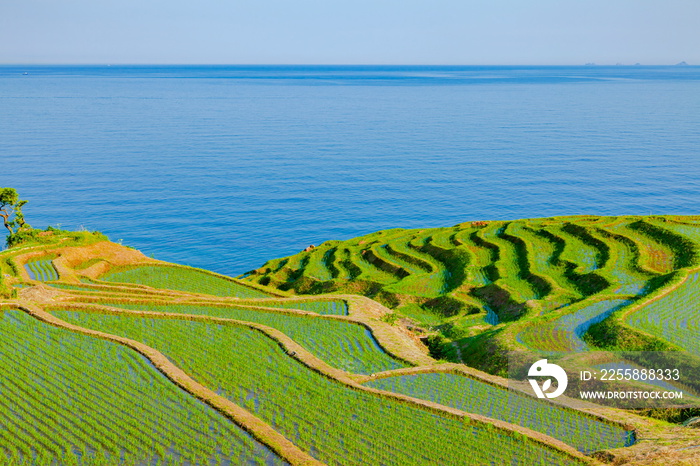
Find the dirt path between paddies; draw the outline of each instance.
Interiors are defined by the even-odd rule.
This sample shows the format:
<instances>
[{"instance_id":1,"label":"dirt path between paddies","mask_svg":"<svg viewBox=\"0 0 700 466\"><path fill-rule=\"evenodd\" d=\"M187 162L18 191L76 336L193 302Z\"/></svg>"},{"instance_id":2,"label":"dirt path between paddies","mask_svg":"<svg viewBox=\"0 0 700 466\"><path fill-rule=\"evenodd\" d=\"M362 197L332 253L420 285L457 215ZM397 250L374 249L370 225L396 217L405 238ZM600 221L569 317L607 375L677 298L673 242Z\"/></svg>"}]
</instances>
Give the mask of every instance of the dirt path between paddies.
<instances>
[{"instance_id":1,"label":"dirt path between paddies","mask_svg":"<svg viewBox=\"0 0 700 466\"><path fill-rule=\"evenodd\" d=\"M355 390L372 393L381 397L398 401L449 417L463 419L471 423L490 425L503 431L505 435L526 436L532 441L553 450L557 451L586 464L597 465L602 464L584 455L569 445L557 439L521 426L452 408L429 401L365 386L358 382L355 375L332 367L317 357L279 330L261 324L204 315L180 314L130 310L82 304L69 304L61 308L87 311L91 309L98 312L116 315L127 315L151 318L197 321L222 325L230 325L247 327L258 331L277 342L289 356L297 360L313 371ZM130 343L138 343L128 339L86 329L69 324L33 305L30 314L54 325L79 331L115 341L134 347ZM147 346L139 343L140 346L164 358L162 354ZM136 350L150 359L148 352ZM185 387L173 378L178 385ZM178 368L179 373L185 373Z\"/></svg>"},{"instance_id":2,"label":"dirt path between paddies","mask_svg":"<svg viewBox=\"0 0 700 466\"><path fill-rule=\"evenodd\" d=\"M75 332L118 343L134 350L146 357L156 368L177 385L192 395L208 404L229 418L259 441L272 449L278 455L293 465L310 465L319 466L325 464L313 458L275 430L269 425L246 410L214 392L197 382L170 361L160 352L140 342L133 340L73 325L62 320L45 311L38 306L21 303L13 306L48 324Z\"/></svg>"}]
</instances>

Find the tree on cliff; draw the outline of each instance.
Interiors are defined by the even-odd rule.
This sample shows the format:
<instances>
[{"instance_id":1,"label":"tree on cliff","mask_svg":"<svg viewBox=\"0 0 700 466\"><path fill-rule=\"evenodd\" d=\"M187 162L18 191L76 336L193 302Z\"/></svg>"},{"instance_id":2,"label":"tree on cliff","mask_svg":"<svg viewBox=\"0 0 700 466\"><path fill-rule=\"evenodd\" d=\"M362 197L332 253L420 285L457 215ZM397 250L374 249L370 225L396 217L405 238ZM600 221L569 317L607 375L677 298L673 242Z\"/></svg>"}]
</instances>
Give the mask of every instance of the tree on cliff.
<instances>
[{"instance_id":1,"label":"tree on cliff","mask_svg":"<svg viewBox=\"0 0 700 466\"><path fill-rule=\"evenodd\" d=\"M10 235L12 235L22 230L32 228L27 224L25 222L22 208L28 201L24 200L20 200L17 191L13 188L0 188L0 216L3 220L5 228L9 231Z\"/></svg>"}]
</instances>

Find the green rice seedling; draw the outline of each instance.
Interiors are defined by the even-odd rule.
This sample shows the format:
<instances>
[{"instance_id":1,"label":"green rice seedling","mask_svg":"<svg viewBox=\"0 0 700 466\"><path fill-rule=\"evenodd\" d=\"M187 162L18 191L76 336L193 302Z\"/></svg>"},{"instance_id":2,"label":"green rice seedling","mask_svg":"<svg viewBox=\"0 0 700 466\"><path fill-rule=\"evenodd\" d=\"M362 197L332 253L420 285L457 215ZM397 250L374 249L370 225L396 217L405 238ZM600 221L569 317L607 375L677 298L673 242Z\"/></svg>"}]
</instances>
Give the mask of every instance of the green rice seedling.
<instances>
[{"instance_id":1,"label":"green rice seedling","mask_svg":"<svg viewBox=\"0 0 700 466\"><path fill-rule=\"evenodd\" d=\"M122 308L154 312L205 315L258 323L272 327L281 331L331 366L350 372L365 374L406 367L406 364L392 357L380 347L371 333L363 326L350 322L240 308L197 305L184 305L178 304L168 305L115 303L110 305Z\"/></svg>"},{"instance_id":2,"label":"green rice seedling","mask_svg":"<svg viewBox=\"0 0 700 466\"><path fill-rule=\"evenodd\" d=\"M582 298L581 294L577 291L575 287L565 276L565 269L558 260L556 253L556 244L543 235L537 235L537 227L529 227L522 222L512 222L507 229L509 234L520 239L528 251L527 258L529 262L531 271L543 280L548 282L553 294L552 301L559 305Z\"/></svg>"},{"instance_id":3,"label":"green rice seedling","mask_svg":"<svg viewBox=\"0 0 700 466\"><path fill-rule=\"evenodd\" d=\"M667 219L663 222L650 220L646 221L661 228L667 229L673 232L681 235L687 238L696 244L700 244L700 224L694 223L683 222L676 220Z\"/></svg>"},{"instance_id":4,"label":"green rice seedling","mask_svg":"<svg viewBox=\"0 0 700 466\"><path fill-rule=\"evenodd\" d=\"M512 242L507 240L502 237L505 231L507 224L497 223L495 222L484 228L478 231L477 236L481 238L485 243L489 243L497 247L498 255L494 263L498 274L498 279L496 283L510 292L513 299L518 302L523 302L536 299L542 297L542 293L535 288L527 279L530 272L522 267L524 263L521 259L526 260Z\"/></svg>"},{"instance_id":5,"label":"green rice seedling","mask_svg":"<svg viewBox=\"0 0 700 466\"><path fill-rule=\"evenodd\" d=\"M637 260L639 253L631 240L626 240L623 236L608 232L605 230L598 230L591 235L606 243L609 249L609 259L600 272L608 278L613 285L613 292L620 294L638 295L643 293L649 276L644 274L638 267Z\"/></svg>"},{"instance_id":6,"label":"green rice seedling","mask_svg":"<svg viewBox=\"0 0 700 466\"><path fill-rule=\"evenodd\" d=\"M355 250L348 250L348 256L346 256L346 261L357 268L360 272L356 279L365 280L382 284L390 284L398 281L402 278L382 269L377 265L371 262L367 259L363 249Z\"/></svg>"},{"instance_id":7,"label":"green rice seedling","mask_svg":"<svg viewBox=\"0 0 700 466\"><path fill-rule=\"evenodd\" d=\"M409 303L398 308L398 312L403 316L409 317L420 324L430 327L440 325L443 321L443 317L438 315L434 312L425 310L424 308L417 304L413 303Z\"/></svg>"},{"instance_id":8,"label":"green rice seedling","mask_svg":"<svg viewBox=\"0 0 700 466\"><path fill-rule=\"evenodd\" d=\"M51 283L50 286L55 288L68 290L83 291L96 291L96 288L88 286L84 286L75 284L63 283Z\"/></svg>"},{"instance_id":9,"label":"green rice seedling","mask_svg":"<svg viewBox=\"0 0 700 466\"><path fill-rule=\"evenodd\" d=\"M633 301L621 299L614 299L597 302L580 308L568 313L565 307L560 312L566 312L562 317L542 323L537 320L518 335L518 341L533 349L544 352L551 351L573 351L580 352L589 349L587 344L581 339L591 325L600 322L617 310L631 303Z\"/></svg>"},{"instance_id":10,"label":"green rice seedling","mask_svg":"<svg viewBox=\"0 0 700 466\"><path fill-rule=\"evenodd\" d=\"M347 266L344 253L345 249L339 249L336 247L332 247L325 252L324 256L324 260L328 267L332 272L334 278L341 280L349 280L358 274L354 274Z\"/></svg>"},{"instance_id":11,"label":"green rice seedling","mask_svg":"<svg viewBox=\"0 0 700 466\"><path fill-rule=\"evenodd\" d=\"M444 228L440 229L433 229L426 232L427 237L429 237L434 245L440 248L445 249L451 249L458 245L454 241L454 237L459 230L456 228Z\"/></svg>"},{"instance_id":12,"label":"green rice seedling","mask_svg":"<svg viewBox=\"0 0 700 466\"><path fill-rule=\"evenodd\" d=\"M601 250L598 243L588 235L581 235L579 231L568 228L560 222L552 225L547 225L544 229L554 235L564 240L565 245L560 257L561 261L567 261L577 266L576 272L580 274L589 273L601 268L604 264L607 256L605 251Z\"/></svg>"},{"instance_id":13,"label":"green rice seedling","mask_svg":"<svg viewBox=\"0 0 700 466\"><path fill-rule=\"evenodd\" d=\"M114 282L136 283L158 288L222 296L234 296L242 298L256 298L269 297L269 294L243 284L236 280L201 270L186 267L174 266L149 265L134 267L112 271L101 277L103 281Z\"/></svg>"},{"instance_id":14,"label":"green rice seedling","mask_svg":"<svg viewBox=\"0 0 700 466\"><path fill-rule=\"evenodd\" d=\"M520 425L556 438L587 454L599 450L629 446L630 442L630 433L619 426L604 422L580 412L563 408L548 402L486 383L466 376L446 373L428 373L378 379L367 383L368 386L399 393L435 402L447 406Z\"/></svg>"},{"instance_id":15,"label":"green rice seedling","mask_svg":"<svg viewBox=\"0 0 700 466\"><path fill-rule=\"evenodd\" d=\"M353 262L352 257L356 254L346 247L339 247L335 249L334 256L335 263L339 269L347 271L348 276L347 279L350 280L357 279L362 274L362 270Z\"/></svg>"},{"instance_id":16,"label":"green rice seedling","mask_svg":"<svg viewBox=\"0 0 700 466\"><path fill-rule=\"evenodd\" d=\"M266 301L254 302L249 302L245 304L286 309L294 309L313 312L323 315L348 315L348 306L346 302L342 300L318 300L314 301L310 300L306 300L302 301L294 301L270 302Z\"/></svg>"},{"instance_id":17,"label":"green rice seedling","mask_svg":"<svg viewBox=\"0 0 700 466\"><path fill-rule=\"evenodd\" d=\"M59 276L52 262L53 257L44 257L32 260L26 263L25 267L31 279L41 281L51 281L58 280Z\"/></svg>"},{"instance_id":18,"label":"green rice seedling","mask_svg":"<svg viewBox=\"0 0 700 466\"><path fill-rule=\"evenodd\" d=\"M426 270L402 259L393 253L388 244L379 244L371 247L371 252L383 263L387 264L397 270L395 274L402 278L414 274L419 274L426 273Z\"/></svg>"},{"instance_id":19,"label":"green rice seedling","mask_svg":"<svg viewBox=\"0 0 700 466\"><path fill-rule=\"evenodd\" d=\"M676 289L670 293L632 313L626 319L626 323L633 327L664 339L683 348L694 355L700 355L700 274L696 272L690 275L687 280Z\"/></svg>"},{"instance_id":20,"label":"green rice seedling","mask_svg":"<svg viewBox=\"0 0 700 466\"><path fill-rule=\"evenodd\" d=\"M631 240L638 252L639 267L652 273L658 273L662 274L671 272L674 268L674 255L672 250L667 246L642 233L638 230L630 228L627 223L615 225L606 229Z\"/></svg>"},{"instance_id":21,"label":"green rice seedling","mask_svg":"<svg viewBox=\"0 0 700 466\"><path fill-rule=\"evenodd\" d=\"M441 295L441 291L445 286L444 272L437 273L414 275L407 276L397 283L387 286L384 290L403 294L408 294L421 297L433 298Z\"/></svg>"},{"instance_id":22,"label":"green rice seedling","mask_svg":"<svg viewBox=\"0 0 700 466\"><path fill-rule=\"evenodd\" d=\"M667 218L660 219L654 218L653 221L646 219L636 221L631 223L630 227L644 236L652 239L656 242L668 248L673 254L673 259L672 268L677 269L696 266L700 265L700 241L687 230L685 235L668 227L677 223Z\"/></svg>"},{"instance_id":23,"label":"green rice seedling","mask_svg":"<svg viewBox=\"0 0 700 466\"><path fill-rule=\"evenodd\" d=\"M258 459L274 464L284 464L278 457L221 414L176 387L138 354L120 345L47 325L20 311L7 310L0 312L0 375L2 395L0 399L0 444L2 448L0 463L4 464L3 455L11 463L41 466L60 465L180 464L185 463L196 464L221 462L234 457L246 462Z\"/></svg>"},{"instance_id":24,"label":"green rice seedling","mask_svg":"<svg viewBox=\"0 0 700 466\"><path fill-rule=\"evenodd\" d=\"M350 388L310 370L294 359L288 357L276 343L258 332L242 327L172 319L152 319L57 310L56 315L75 324L138 340L162 352L179 367L202 383L257 415L314 457L328 464L378 465L475 464L569 465L583 462L523 436L498 429L486 423L469 422L370 393Z\"/></svg>"},{"instance_id":25,"label":"green rice seedling","mask_svg":"<svg viewBox=\"0 0 700 466\"><path fill-rule=\"evenodd\" d=\"M422 235L412 238L393 241L387 244L387 251L407 263L410 263L419 268L419 273L436 273L444 270L443 264L428 254L421 252L420 247L424 244L426 237L424 233Z\"/></svg>"},{"instance_id":26,"label":"green rice seedling","mask_svg":"<svg viewBox=\"0 0 700 466\"><path fill-rule=\"evenodd\" d=\"M329 250L327 247L318 247L310 251L306 256L307 258L304 264L303 271L304 276L317 280L324 281L333 279L334 275L326 262L326 255Z\"/></svg>"},{"instance_id":27,"label":"green rice seedling","mask_svg":"<svg viewBox=\"0 0 700 466\"><path fill-rule=\"evenodd\" d=\"M468 250L472 259L471 267L469 269L469 274L470 282L476 286L482 286L491 283L488 272L484 269L497 260L498 256L497 246L488 247L473 228L465 228L457 231L452 237L452 241L458 247L463 247Z\"/></svg>"}]
</instances>

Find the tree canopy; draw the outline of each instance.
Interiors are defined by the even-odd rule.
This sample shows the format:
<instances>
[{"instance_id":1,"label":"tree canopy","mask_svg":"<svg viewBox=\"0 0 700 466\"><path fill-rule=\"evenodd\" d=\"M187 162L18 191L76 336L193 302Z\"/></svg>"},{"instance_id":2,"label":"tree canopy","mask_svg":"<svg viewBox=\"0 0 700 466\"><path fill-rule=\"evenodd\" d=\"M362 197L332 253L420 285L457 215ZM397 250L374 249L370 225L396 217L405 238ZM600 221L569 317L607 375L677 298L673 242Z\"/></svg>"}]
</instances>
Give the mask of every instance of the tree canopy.
<instances>
[{"instance_id":1,"label":"tree canopy","mask_svg":"<svg viewBox=\"0 0 700 466\"><path fill-rule=\"evenodd\" d=\"M25 222L22 207L29 201L25 200L21 200L16 190L8 187L9 188L0 188L0 216L3 220L5 228L8 230L10 235L12 235L24 229L32 228Z\"/></svg>"}]
</instances>

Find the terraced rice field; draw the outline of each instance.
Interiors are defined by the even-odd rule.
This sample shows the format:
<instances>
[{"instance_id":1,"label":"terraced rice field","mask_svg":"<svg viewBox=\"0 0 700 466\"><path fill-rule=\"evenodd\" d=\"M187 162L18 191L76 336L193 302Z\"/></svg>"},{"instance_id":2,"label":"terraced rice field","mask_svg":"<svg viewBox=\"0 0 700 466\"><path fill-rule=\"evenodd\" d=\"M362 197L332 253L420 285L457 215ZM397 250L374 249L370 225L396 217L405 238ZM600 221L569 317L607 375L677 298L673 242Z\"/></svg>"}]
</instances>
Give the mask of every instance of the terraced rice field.
<instances>
[{"instance_id":1,"label":"terraced rice field","mask_svg":"<svg viewBox=\"0 0 700 466\"><path fill-rule=\"evenodd\" d=\"M495 465L584 464L554 438L584 453L627 446L635 439L625 428L574 409L563 408L462 375L437 373L382 378L382 371L432 364L443 357L494 373L503 373L502 354L525 344L533 353L589 351L581 338L591 325L605 319L624 319L627 324L700 356L700 310L694 304L700 295L700 226L683 217L574 217L466 223L447 228L383 231L345 241L329 241L310 251L274 260L236 280L183 266L154 265L146 258L112 263L108 256L121 257L130 252L110 243L104 256L88 258L67 248L26 249L22 254L3 251L2 278L15 288L1 292L38 319L19 311L4 311L0 321L0 464L59 465L169 465L284 464L283 460L221 414L174 384L130 348L42 324L40 307L73 324L140 341L164 353L168 361L201 384L255 415L307 454L329 465L491 464ZM672 273L692 275L676 290L627 316L623 308L668 285ZM320 363L289 342L281 343L244 323L274 328L327 364ZM115 268L96 281L81 274L87 265L133 264ZM71 273L59 277L49 258L60 256L84 284L68 283ZM36 279L65 292L51 303L54 293L23 276L21 265ZM491 418L491 422L471 421L446 411L451 408ZM495 427L501 421L531 429L526 435ZM165 313L161 316L140 317L123 310ZM230 323L201 319L190 315L237 320ZM365 295L385 306L344 295ZM601 417L623 418L600 407ZM416 398L412 401L397 401L400 394ZM380 347L369 328L393 355ZM419 399L438 404L421 407ZM123 309L100 310L99 304Z\"/></svg>"},{"instance_id":2,"label":"terraced rice field","mask_svg":"<svg viewBox=\"0 0 700 466\"><path fill-rule=\"evenodd\" d=\"M348 315L348 307L345 301L339 300L326 300L312 301L308 300L306 301L272 302L267 302L263 301L255 303L256 305L268 307L272 307L286 309L294 309L313 312L323 315Z\"/></svg>"},{"instance_id":3,"label":"terraced rice field","mask_svg":"<svg viewBox=\"0 0 700 466\"><path fill-rule=\"evenodd\" d=\"M610 251L610 258L604 269L600 272L608 276L613 286L613 292L620 294L626 294L637 295L642 294L647 281L651 277L641 272L641 264L639 260L639 251L635 244L624 236L612 234L606 234L599 237L600 240L605 242L608 246Z\"/></svg>"},{"instance_id":4,"label":"terraced rice field","mask_svg":"<svg viewBox=\"0 0 700 466\"><path fill-rule=\"evenodd\" d=\"M225 464L232 460L239 464L285 464L278 457L218 412L177 388L139 355L117 344L77 334L42 323L20 311L6 310L0 312L0 424L0 442L4 456L0 458L2 464L64 465L109 464Z\"/></svg>"},{"instance_id":5,"label":"terraced rice field","mask_svg":"<svg viewBox=\"0 0 700 466\"><path fill-rule=\"evenodd\" d=\"M605 259L601 250L596 247L595 243L586 240L575 234L570 228L566 229L566 225L553 224L536 230L548 235L562 246L562 250L559 257L559 260L573 264L577 272L582 274L592 272L600 268Z\"/></svg>"},{"instance_id":6,"label":"terraced rice field","mask_svg":"<svg viewBox=\"0 0 700 466\"><path fill-rule=\"evenodd\" d=\"M173 266L153 266L149 265L129 268L108 273L99 278L105 281L114 282L134 283L158 288L206 294L217 296L233 296L243 298L258 298L269 297L270 295L256 289L245 286L231 279L195 269Z\"/></svg>"},{"instance_id":7,"label":"terraced rice field","mask_svg":"<svg viewBox=\"0 0 700 466\"><path fill-rule=\"evenodd\" d=\"M651 237L628 225L621 224L610 228L610 230L621 235L630 241L641 256L640 261L640 266L649 271L659 273L670 273L673 269L673 254L669 247L656 241Z\"/></svg>"},{"instance_id":8,"label":"terraced rice field","mask_svg":"<svg viewBox=\"0 0 700 466\"><path fill-rule=\"evenodd\" d=\"M485 244L490 245L497 253L497 258L494 263L499 277L495 284L499 284L511 294L511 298L517 302L522 302L542 298L542 290L528 279L530 274L525 254L518 244L514 243L506 233L506 229L511 225L507 223L494 222L492 226L486 227L477 234Z\"/></svg>"},{"instance_id":9,"label":"terraced rice field","mask_svg":"<svg viewBox=\"0 0 700 466\"><path fill-rule=\"evenodd\" d=\"M700 355L700 274L696 272L690 275L684 283L674 291L634 312L627 317L626 322L631 326L660 337L678 346L695 355Z\"/></svg>"},{"instance_id":10,"label":"terraced rice field","mask_svg":"<svg viewBox=\"0 0 700 466\"><path fill-rule=\"evenodd\" d=\"M51 283L50 286L55 288L67 290L82 291L91 291L89 292L99 291L99 288L68 283Z\"/></svg>"},{"instance_id":11,"label":"terraced rice field","mask_svg":"<svg viewBox=\"0 0 700 466\"><path fill-rule=\"evenodd\" d=\"M630 444L630 434L621 428L584 415L580 413L558 407L550 403L544 403L534 398L511 391L505 390L465 376L445 373L428 373L384 378L368 382L368 386L424 399L465 411L482 415L527 427L554 437L586 453L604 449L624 447Z\"/></svg>"},{"instance_id":12,"label":"terraced rice field","mask_svg":"<svg viewBox=\"0 0 700 466\"><path fill-rule=\"evenodd\" d=\"M181 314L207 315L263 324L277 329L281 331L331 366L353 373L366 374L405 367L406 364L390 356L379 346L369 330L357 324L341 321L239 308L194 305L127 304L115 302L108 305L122 308L154 312L163 312Z\"/></svg>"},{"instance_id":13,"label":"terraced rice field","mask_svg":"<svg viewBox=\"0 0 700 466\"><path fill-rule=\"evenodd\" d=\"M649 222L654 225L681 235L690 239L695 242L700 242L700 224L694 224L685 222L668 220L664 222Z\"/></svg>"},{"instance_id":14,"label":"terraced rice field","mask_svg":"<svg viewBox=\"0 0 700 466\"><path fill-rule=\"evenodd\" d=\"M456 458L467 464L571 465L582 462L520 436L513 436L483 424L467 424L462 421L343 386L309 370L285 354L277 344L260 334L244 328L168 319L151 319L62 311L56 311L57 316L75 324L142 341L164 353L176 364L199 381L254 413L313 456L328 464L405 464L452 464Z\"/></svg>"},{"instance_id":15,"label":"terraced rice field","mask_svg":"<svg viewBox=\"0 0 700 466\"><path fill-rule=\"evenodd\" d=\"M564 300L564 296L558 297L573 287L565 275L565 269L557 257L559 244L552 240L551 236L539 234L537 229L516 223L511 223L507 231L512 241L518 241L518 245L527 259L529 271L537 276L542 281L547 283L539 286L548 286L553 297ZM536 252L536 254L528 251ZM571 297L579 297L575 295Z\"/></svg>"},{"instance_id":16,"label":"terraced rice field","mask_svg":"<svg viewBox=\"0 0 700 466\"><path fill-rule=\"evenodd\" d=\"M366 294L401 312L402 306L418 306L443 318L463 314L494 312L501 322L511 321L532 313L546 313L577 302L604 291L635 296L646 294L653 279L683 267L700 263L699 254L688 253L688 248L700 249L700 228L671 217L572 217L542 219L463 223L453 227L418 230L388 230L345 241L328 241L315 250L272 261L246 275L245 280L303 294L312 293L315 285L323 284L322 290ZM408 307L412 315L421 314ZM324 267L324 275L318 272L319 267Z\"/></svg>"},{"instance_id":17,"label":"terraced rice field","mask_svg":"<svg viewBox=\"0 0 700 466\"><path fill-rule=\"evenodd\" d=\"M594 303L572 312L567 313L567 308L562 309L562 317L543 323L539 322L528 327L518 335L518 341L533 349L545 352L549 351L566 352L574 351L579 352L587 350L588 346L581 338L591 325L600 322L618 309L631 303L633 301L621 299L612 299Z\"/></svg>"},{"instance_id":18,"label":"terraced rice field","mask_svg":"<svg viewBox=\"0 0 700 466\"><path fill-rule=\"evenodd\" d=\"M451 247L447 242L442 242L446 250L455 249L461 249L467 252L469 256L469 261L466 269L467 277L466 283L479 287L488 285L492 283L491 273L489 271L492 262L495 258L495 252L492 250L476 243L473 238L476 233L475 229L462 229L454 231L450 230L449 239L452 244Z\"/></svg>"},{"instance_id":19,"label":"terraced rice field","mask_svg":"<svg viewBox=\"0 0 700 466\"><path fill-rule=\"evenodd\" d=\"M41 281L51 281L58 280L59 276L52 262L52 258L39 258L26 263L25 268L31 279Z\"/></svg>"}]
</instances>

